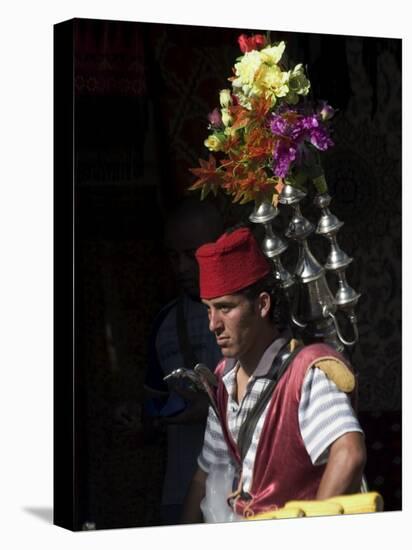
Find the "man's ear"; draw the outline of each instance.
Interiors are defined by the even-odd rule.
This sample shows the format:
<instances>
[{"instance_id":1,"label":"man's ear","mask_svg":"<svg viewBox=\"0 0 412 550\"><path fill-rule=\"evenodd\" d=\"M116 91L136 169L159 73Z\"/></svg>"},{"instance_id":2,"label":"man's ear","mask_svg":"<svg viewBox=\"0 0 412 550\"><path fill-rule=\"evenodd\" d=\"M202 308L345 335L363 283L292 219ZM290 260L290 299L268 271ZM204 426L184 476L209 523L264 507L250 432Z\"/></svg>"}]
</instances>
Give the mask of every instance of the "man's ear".
<instances>
[{"instance_id":1,"label":"man's ear","mask_svg":"<svg viewBox=\"0 0 412 550\"><path fill-rule=\"evenodd\" d=\"M261 292L258 298L258 303L260 316L263 318L267 318L269 314L271 305L271 297L269 293L267 292Z\"/></svg>"}]
</instances>

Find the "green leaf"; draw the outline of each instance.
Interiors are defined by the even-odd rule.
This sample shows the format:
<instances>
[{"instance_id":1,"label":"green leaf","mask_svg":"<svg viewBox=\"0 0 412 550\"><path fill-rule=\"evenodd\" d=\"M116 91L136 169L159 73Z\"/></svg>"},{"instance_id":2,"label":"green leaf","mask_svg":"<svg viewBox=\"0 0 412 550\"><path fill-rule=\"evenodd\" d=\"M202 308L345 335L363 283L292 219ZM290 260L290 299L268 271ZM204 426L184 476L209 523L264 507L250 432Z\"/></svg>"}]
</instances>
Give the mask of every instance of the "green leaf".
<instances>
[{"instance_id":1,"label":"green leaf","mask_svg":"<svg viewBox=\"0 0 412 550\"><path fill-rule=\"evenodd\" d=\"M201 195L200 200L204 200L210 192L211 190L211 186L209 183L205 183L207 184L204 184L201 191Z\"/></svg>"},{"instance_id":2,"label":"green leaf","mask_svg":"<svg viewBox=\"0 0 412 550\"><path fill-rule=\"evenodd\" d=\"M327 193L328 189L328 188L326 180L324 174L321 175L313 179L313 183L315 187L319 194Z\"/></svg>"}]
</instances>

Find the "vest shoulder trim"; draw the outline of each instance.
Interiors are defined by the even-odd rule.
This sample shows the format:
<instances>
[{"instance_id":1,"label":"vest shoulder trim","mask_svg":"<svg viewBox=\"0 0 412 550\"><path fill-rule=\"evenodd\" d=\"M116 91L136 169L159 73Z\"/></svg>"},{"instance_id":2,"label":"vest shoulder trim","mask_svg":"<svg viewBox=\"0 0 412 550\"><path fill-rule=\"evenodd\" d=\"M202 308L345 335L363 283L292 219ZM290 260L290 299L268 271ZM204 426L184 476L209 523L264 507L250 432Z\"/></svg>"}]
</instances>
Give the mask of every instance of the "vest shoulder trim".
<instances>
[{"instance_id":1,"label":"vest shoulder trim","mask_svg":"<svg viewBox=\"0 0 412 550\"><path fill-rule=\"evenodd\" d=\"M312 367L318 368L324 372L329 379L333 381L340 390L346 393L349 393L353 391L355 387L355 377L351 370L346 366L344 362L334 357L323 357L316 360Z\"/></svg>"}]
</instances>

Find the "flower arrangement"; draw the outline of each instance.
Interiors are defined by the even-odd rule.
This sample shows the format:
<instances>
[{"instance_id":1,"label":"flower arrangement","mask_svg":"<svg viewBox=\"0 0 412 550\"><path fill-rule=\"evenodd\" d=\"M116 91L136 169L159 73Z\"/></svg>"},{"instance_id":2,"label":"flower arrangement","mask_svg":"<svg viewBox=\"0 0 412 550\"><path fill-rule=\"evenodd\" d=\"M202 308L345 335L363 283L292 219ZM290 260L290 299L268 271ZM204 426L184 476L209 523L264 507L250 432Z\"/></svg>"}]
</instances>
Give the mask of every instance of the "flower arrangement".
<instances>
[{"instance_id":1,"label":"flower arrangement","mask_svg":"<svg viewBox=\"0 0 412 550\"><path fill-rule=\"evenodd\" d=\"M272 45L264 35L258 34L248 37L243 34L237 39L243 55L238 58L233 68L233 75L228 79L231 83L231 88L221 90L219 94L220 108L215 108L208 116L210 134L204 143L210 152L208 161L199 159L200 167L190 169L198 178L190 189L201 189L201 199L211 192L216 194L219 189L232 196L234 202L269 201L276 205L282 188L286 182L297 187L303 187L308 179L312 179L320 192L326 191L326 185L319 159L319 152L324 151L333 145L328 126L334 111L325 101L314 108L307 99L311 86L301 63L289 70L284 61L286 45L283 41Z\"/></svg>"}]
</instances>

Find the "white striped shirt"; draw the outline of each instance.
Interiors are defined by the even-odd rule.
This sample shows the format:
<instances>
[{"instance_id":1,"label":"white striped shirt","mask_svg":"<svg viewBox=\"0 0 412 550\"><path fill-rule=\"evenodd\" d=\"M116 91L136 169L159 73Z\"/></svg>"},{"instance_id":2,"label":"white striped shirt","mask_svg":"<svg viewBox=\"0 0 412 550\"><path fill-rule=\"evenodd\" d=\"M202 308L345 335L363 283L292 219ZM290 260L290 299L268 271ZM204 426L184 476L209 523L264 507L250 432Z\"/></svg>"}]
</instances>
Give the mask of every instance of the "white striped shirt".
<instances>
[{"instance_id":1,"label":"white striped shirt","mask_svg":"<svg viewBox=\"0 0 412 550\"><path fill-rule=\"evenodd\" d=\"M348 395L338 389L336 385L319 368L310 368L304 378L298 412L301 435L305 446L313 464L318 465L327 462L329 447L336 439L348 432L359 432L363 433L354 412ZM239 404L235 401L237 368L232 360L226 360L227 366L222 379L228 394L227 417L228 428L234 440L237 441L239 431L248 413L258 400L270 380L267 375L274 358L287 339L279 338L264 353L254 373L249 379L244 396ZM198 459L198 464L203 471L208 472L213 465L228 464L232 459L225 440L220 423L214 411L210 408L209 412L202 451ZM251 443L243 462L243 489L247 492L250 488L252 481L253 467L260 436L270 402L270 399L257 423Z\"/></svg>"}]
</instances>

